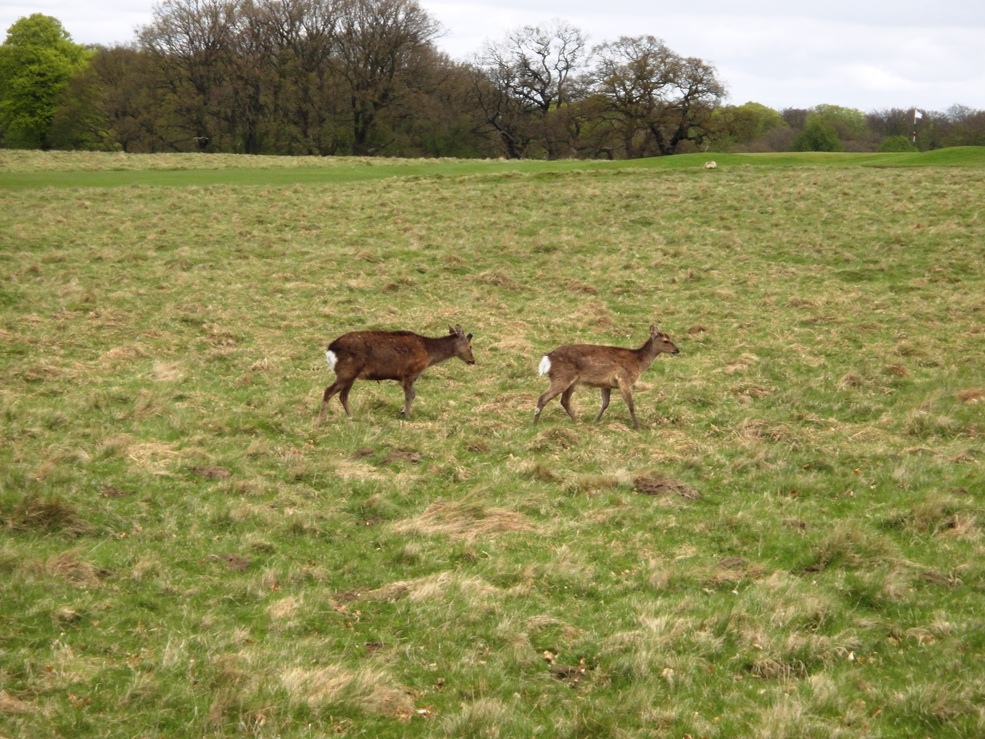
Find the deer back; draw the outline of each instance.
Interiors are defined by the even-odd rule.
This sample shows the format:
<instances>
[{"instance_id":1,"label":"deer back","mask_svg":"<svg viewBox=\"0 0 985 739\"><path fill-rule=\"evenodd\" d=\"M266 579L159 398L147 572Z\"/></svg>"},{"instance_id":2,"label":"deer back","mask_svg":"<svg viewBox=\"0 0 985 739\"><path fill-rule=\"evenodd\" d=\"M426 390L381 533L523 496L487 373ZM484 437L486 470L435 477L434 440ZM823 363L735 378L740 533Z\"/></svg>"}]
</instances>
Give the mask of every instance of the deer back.
<instances>
[{"instance_id":1,"label":"deer back","mask_svg":"<svg viewBox=\"0 0 985 739\"><path fill-rule=\"evenodd\" d=\"M428 365L428 355L421 337L411 332L358 331L343 335L331 343L328 348L336 357L336 373L371 380L400 380L406 376L419 374Z\"/></svg>"},{"instance_id":2,"label":"deer back","mask_svg":"<svg viewBox=\"0 0 985 739\"><path fill-rule=\"evenodd\" d=\"M550 375L561 374L575 378L577 382L591 386L608 387L617 387L619 377L625 377L634 383L639 374L639 360L632 350L620 347L583 344L560 346L548 355L550 363Z\"/></svg>"}]
</instances>

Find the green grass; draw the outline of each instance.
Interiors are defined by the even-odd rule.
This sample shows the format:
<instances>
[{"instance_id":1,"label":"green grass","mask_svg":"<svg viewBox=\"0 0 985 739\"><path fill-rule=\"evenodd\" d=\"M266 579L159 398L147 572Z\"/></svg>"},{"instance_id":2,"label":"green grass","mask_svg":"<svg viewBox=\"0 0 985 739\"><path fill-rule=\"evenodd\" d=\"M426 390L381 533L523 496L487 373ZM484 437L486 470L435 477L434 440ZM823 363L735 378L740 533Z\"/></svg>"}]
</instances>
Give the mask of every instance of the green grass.
<instances>
[{"instance_id":1,"label":"green grass","mask_svg":"<svg viewBox=\"0 0 985 739\"><path fill-rule=\"evenodd\" d=\"M981 149L914 155L714 156L719 167L705 172L702 155L632 163L303 160L0 153L0 735L6 736L833 736L976 736L985 732L982 469L985 389L985 169ZM359 328L401 328L437 335L456 322L474 334L475 367L451 360L419 380L412 421L397 419L404 400L396 383L356 383L349 420L334 399L324 426L314 427L322 392L331 381L322 351L334 336ZM540 355L562 342L641 344L652 321L672 335L682 354L658 359L636 386L637 433L618 397L597 425L598 391L576 391L577 425L553 401L533 427Z\"/></svg>"},{"instance_id":2,"label":"green grass","mask_svg":"<svg viewBox=\"0 0 985 739\"><path fill-rule=\"evenodd\" d=\"M985 167L985 147L959 147L920 153L851 154L811 153L755 154L695 154L639 160L602 161L568 160L558 162L485 160L290 157L188 154L148 155L72 152L51 152L40 158L26 151L0 149L0 189L31 189L43 187L110 187L135 186L179 187L220 185L267 186L346 184L393 177L453 177L530 174L556 175L575 172L584 173L642 169L695 170L711 159L726 166L787 167L814 166L931 167Z\"/></svg>"}]
</instances>

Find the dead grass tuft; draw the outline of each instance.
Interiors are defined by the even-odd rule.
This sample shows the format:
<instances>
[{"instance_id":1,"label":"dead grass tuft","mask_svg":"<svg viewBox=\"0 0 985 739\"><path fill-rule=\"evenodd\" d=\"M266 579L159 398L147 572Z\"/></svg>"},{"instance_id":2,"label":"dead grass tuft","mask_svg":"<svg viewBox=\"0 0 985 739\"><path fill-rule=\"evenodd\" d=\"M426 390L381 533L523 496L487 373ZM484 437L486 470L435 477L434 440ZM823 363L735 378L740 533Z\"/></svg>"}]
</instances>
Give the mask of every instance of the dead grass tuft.
<instances>
[{"instance_id":1,"label":"dead grass tuft","mask_svg":"<svg viewBox=\"0 0 985 739\"><path fill-rule=\"evenodd\" d=\"M448 571L408 581L398 581L367 592L363 597L369 600L391 602L406 598L412 601L444 600L450 590L456 590L471 602L477 604L491 596L499 595L501 591L480 578L464 576Z\"/></svg>"},{"instance_id":2,"label":"dead grass tuft","mask_svg":"<svg viewBox=\"0 0 985 739\"><path fill-rule=\"evenodd\" d=\"M12 511L6 522L7 526L17 531L48 533L59 532L80 536L94 532L94 527L84 519L73 506L58 497L48 498L29 496L21 501Z\"/></svg>"},{"instance_id":3,"label":"dead grass tuft","mask_svg":"<svg viewBox=\"0 0 985 739\"><path fill-rule=\"evenodd\" d=\"M173 362L166 362L158 360L153 364L152 376L155 381L169 383L177 382L184 378L185 372L179 363Z\"/></svg>"},{"instance_id":4,"label":"dead grass tuft","mask_svg":"<svg viewBox=\"0 0 985 739\"><path fill-rule=\"evenodd\" d=\"M960 401L968 404L972 404L980 402L985 398L985 388L968 388L958 392L957 396Z\"/></svg>"},{"instance_id":5,"label":"dead grass tuft","mask_svg":"<svg viewBox=\"0 0 985 739\"><path fill-rule=\"evenodd\" d=\"M45 576L60 579L81 587L92 587L98 585L100 581L110 574L107 570L95 567L81 559L78 552L74 550L69 550L46 559L38 568Z\"/></svg>"},{"instance_id":6,"label":"dead grass tuft","mask_svg":"<svg viewBox=\"0 0 985 739\"><path fill-rule=\"evenodd\" d=\"M512 291L518 291L522 289L522 285L514 280L502 270L493 270L484 272L478 274L475 278L479 283Z\"/></svg>"},{"instance_id":7,"label":"dead grass tuft","mask_svg":"<svg viewBox=\"0 0 985 739\"><path fill-rule=\"evenodd\" d=\"M769 657L762 657L753 661L749 669L751 674L762 679L778 680L801 679L808 677L807 667L800 661L785 662Z\"/></svg>"},{"instance_id":8,"label":"dead grass tuft","mask_svg":"<svg viewBox=\"0 0 985 739\"><path fill-rule=\"evenodd\" d=\"M442 722L445 736L474 737L485 739L494 739L506 735L506 730L502 727L510 727L512 722L515 721L516 709L495 698L483 697L462 705L461 712L457 715L447 718Z\"/></svg>"},{"instance_id":9,"label":"dead grass tuft","mask_svg":"<svg viewBox=\"0 0 985 739\"><path fill-rule=\"evenodd\" d=\"M164 475L169 474L172 463L179 457L179 453L174 450L170 445L162 442L144 442L129 445L128 451L128 459L138 467L145 471L158 475Z\"/></svg>"},{"instance_id":10,"label":"dead grass tuft","mask_svg":"<svg viewBox=\"0 0 985 739\"><path fill-rule=\"evenodd\" d=\"M860 528L850 523L839 523L814 548L814 563L806 567L807 571L818 571L837 566L849 568L856 568L866 565L870 566L876 562L887 562L902 561L897 551L889 540Z\"/></svg>"},{"instance_id":11,"label":"dead grass tuft","mask_svg":"<svg viewBox=\"0 0 985 739\"><path fill-rule=\"evenodd\" d=\"M295 668L282 671L280 675L281 682L293 700L304 702L316 709L343 705L356 708L365 713L404 720L409 720L414 714L415 708L408 689L400 685L382 670L367 668L352 670L337 665L316 669Z\"/></svg>"},{"instance_id":12,"label":"dead grass tuft","mask_svg":"<svg viewBox=\"0 0 985 739\"><path fill-rule=\"evenodd\" d=\"M432 504L421 514L413 518L392 524L391 528L395 533L425 536L443 535L455 539L470 541L479 538L498 534L530 531L534 529L533 525L523 514L500 508L486 508L476 503L467 501L439 501Z\"/></svg>"},{"instance_id":13,"label":"dead grass tuft","mask_svg":"<svg viewBox=\"0 0 985 739\"><path fill-rule=\"evenodd\" d=\"M838 388L842 390L855 389L864 386L865 380L862 376L854 372L849 372L840 379L838 383Z\"/></svg>"},{"instance_id":14,"label":"dead grass tuft","mask_svg":"<svg viewBox=\"0 0 985 739\"><path fill-rule=\"evenodd\" d=\"M11 695L4 691L0 691L0 714L25 714L34 712L36 710L34 705L19 699Z\"/></svg>"},{"instance_id":15,"label":"dead grass tuft","mask_svg":"<svg viewBox=\"0 0 985 739\"><path fill-rule=\"evenodd\" d=\"M559 449L568 449L575 447L581 443L579 435L571 429L563 426L559 426L542 432L531 442L529 447L531 451L540 452L555 452Z\"/></svg>"}]
</instances>

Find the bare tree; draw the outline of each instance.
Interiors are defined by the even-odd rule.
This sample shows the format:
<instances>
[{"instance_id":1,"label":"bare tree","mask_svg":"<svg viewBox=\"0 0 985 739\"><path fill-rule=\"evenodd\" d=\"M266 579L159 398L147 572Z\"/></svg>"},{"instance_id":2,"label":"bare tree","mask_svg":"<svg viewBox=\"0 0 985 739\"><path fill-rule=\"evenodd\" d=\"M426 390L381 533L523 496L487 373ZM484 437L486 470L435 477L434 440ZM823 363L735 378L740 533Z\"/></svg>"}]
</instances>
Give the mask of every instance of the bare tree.
<instances>
[{"instance_id":1,"label":"bare tree","mask_svg":"<svg viewBox=\"0 0 985 739\"><path fill-rule=\"evenodd\" d=\"M524 156L533 140L539 140L548 158L556 158L572 150L570 130L566 123L568 106L575 98L577 76L583 70L588 56L587 37L582 31L563 20L555 19L542 26L525 26L510 33L505 40L497 43L487 42L476 60L476 65L483 73L484 79L476 77L475 96L485 114L485 125L499 136L507 156L516 157Z\"/></svg>"}]
</instances>

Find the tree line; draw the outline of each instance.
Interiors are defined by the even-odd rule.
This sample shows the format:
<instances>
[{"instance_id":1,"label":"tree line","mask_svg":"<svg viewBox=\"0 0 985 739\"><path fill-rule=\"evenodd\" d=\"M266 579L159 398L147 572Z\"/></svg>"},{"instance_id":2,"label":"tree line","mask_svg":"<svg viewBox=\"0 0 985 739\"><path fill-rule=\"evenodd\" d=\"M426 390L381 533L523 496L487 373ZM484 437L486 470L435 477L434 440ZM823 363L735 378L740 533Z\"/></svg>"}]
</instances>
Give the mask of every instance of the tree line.
<instances>
[{"instance_id":1,"label":"tree line","mask_svg":"<svg viewBox=\"0 0 985 739\"><path fill-rule=\"evenodd\" d=\"M859 151L927 149L959 145L985 145L985 112L957 106L943 112L894 109L867 113L831 105L776 111L760 104L724 105L728 89L712 66L698 58L681 56L652 35L625 37L590 46L583 31L562 20L517 28L500 40L488 41L467 61L455 61L436 49L442 26L414 0L162 0L131 44L87 47L75 44L57 19L37 13L13 23L0 50L0 146L16 148L106 150L136 153L198 151L293 155L361 155L536 158L634 158L697 151Z\"/></svg>"}]
</instances>

